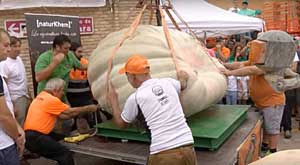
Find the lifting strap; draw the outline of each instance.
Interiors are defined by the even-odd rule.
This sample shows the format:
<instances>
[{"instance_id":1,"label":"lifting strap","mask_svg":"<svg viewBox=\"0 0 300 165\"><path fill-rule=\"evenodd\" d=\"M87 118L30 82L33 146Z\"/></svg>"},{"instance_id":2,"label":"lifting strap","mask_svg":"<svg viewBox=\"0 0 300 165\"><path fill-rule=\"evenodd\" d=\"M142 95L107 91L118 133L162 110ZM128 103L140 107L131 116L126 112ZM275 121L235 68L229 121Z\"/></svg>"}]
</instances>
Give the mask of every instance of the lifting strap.
<instances>
[{"instance_id":1,"label":"lifting strap","mask_svg":"<svg viewBox=\"0 0 300 165\"><path fill-rule=\"evenodd\" d=\"M161 15L162 20L162 24L166 40L169 48L171 52L171 56L175 66L176 72L177 74L179 71L179 69L177 59L176 52L174 48L173 42L172 42L168 27L165 20L165 16L164 14L161 6L159 6L159 10Z\"/></svg>"},{"instance_id":2,"label":"lifting strap","mask_svg":"<svg viewBox=\"0 0 300 165\"><path fill-rule=\"evenodd\" d=\"M113 60L114 56L118 53L117 52L122 45L124 41L132 35L136 30L138 26L139 25L144 12L147 6L145 4L143 8L137 17L135 19L128 30L121 39L115 47L109 57L108 61L108 65L106 79L106 93L108 93L109 87L110 75L112 70ZM177 74L179 70L177 62L175 50L172 42L171 39L168 27L165 21L165 17L163 12L161 6L159 6L159 9L162 16L162 20L163 28L168 45L171 52L171 55L175 66L176 72Z\"/></svg>"},{"instance_id":3,"label":"lifting strap","mask_svg":"<svg viewBox=\"0 0 300 165\"><path fill-rule=\"evenodd\" d=\"M144 5L144 6L139 14L132 23L128 30L127 31L119 41L118 43L113 50L109 56L108 61L108 65L106 77L106 94L108 94L109 87L110 75L112 70L113 60L114 56L118 53L117 52L122 45L124 41L128 38L134 33L138 26L145 10L147 6L148 5Z\"/></svg>"}]
</instances>

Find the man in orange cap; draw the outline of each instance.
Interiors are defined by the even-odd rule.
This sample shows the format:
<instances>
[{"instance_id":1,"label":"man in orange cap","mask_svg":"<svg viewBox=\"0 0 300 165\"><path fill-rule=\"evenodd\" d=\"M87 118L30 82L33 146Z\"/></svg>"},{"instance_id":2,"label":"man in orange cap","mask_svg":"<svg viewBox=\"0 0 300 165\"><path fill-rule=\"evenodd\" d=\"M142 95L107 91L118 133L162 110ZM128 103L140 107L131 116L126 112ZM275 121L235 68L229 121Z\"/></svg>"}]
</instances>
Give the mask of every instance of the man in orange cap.
<instances>
[{"instance_id":1,"label":"man in orange cap","mask_svg":"<svg viewBox=\"0 0 300 165\"><path fill-rule=\"evenodd\" d=\"M193 143L194 143L191 131L187 124L179 98L180 91L185 89L187 84L188 76L186 72L182 71L177 74L179 81L171 78L151 78L150 71L150 66L146 57L139 55L132 55L127 61L124 67L118 72L121 74L126 73L128 81L136 90L134 93L129 96L125 104L122 112L121 112L118 100L118 96L112 83L110 83L108 98L112 108L115 123L121 128L124 128L134 121L140 112L145 119L147 126L150 130L151 134L151 138L150 155L148 160L148 164L164 165L166 164L181 165L185 164L190 165L196 164L196 158Z\"/></svg>"}]
</instances>

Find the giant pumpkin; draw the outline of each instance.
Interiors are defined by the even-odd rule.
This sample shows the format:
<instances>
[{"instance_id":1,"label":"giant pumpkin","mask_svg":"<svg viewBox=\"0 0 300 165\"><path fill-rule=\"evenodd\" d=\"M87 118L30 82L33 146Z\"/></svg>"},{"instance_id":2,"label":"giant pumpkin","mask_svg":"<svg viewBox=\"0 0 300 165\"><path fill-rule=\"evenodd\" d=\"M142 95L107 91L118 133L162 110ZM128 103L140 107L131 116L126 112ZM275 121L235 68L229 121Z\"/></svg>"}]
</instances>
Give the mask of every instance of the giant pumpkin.
<instances>
[{"instance_id":1,"label":"giant pumpkin","mask_svg":"<svg viewBox=\"0 0 300 165\"><path fill-rule=\"evenodd\" d=\"M218 72L218 67L223 67L217 60L209 56L207 52L193 37L186 33L175 30L170 30L171 39L174 46L177 62L179 69L184 70L189 74L188 86L187 89L182 92L182 103L185 115L189 116L202 110L219 101L224 95L227 87L226 78ZM122 75L118 74L118 70L125 64L128 57L134 54L141 54L147 57L150 64L151 76L155 78L168 77L176 78L176 71L174 63L172 59L170 50L162 27L147 25L140 25L130 38L126 39L117 52L113 60L113 67L110 75L110 79L116 88L119 98L121 109L129 95L135 91L135 89L131 87L127 80L126 75ZM94 50L89 60L88 75L88 79L90 83L93 94L103 108L110 112L110 109L107 104L106 95L106 77L109 57L115 47L124 34L129 29L124 29L120 31L111 33L99 43L98 47Z\"/></svg>"}]
</instances>

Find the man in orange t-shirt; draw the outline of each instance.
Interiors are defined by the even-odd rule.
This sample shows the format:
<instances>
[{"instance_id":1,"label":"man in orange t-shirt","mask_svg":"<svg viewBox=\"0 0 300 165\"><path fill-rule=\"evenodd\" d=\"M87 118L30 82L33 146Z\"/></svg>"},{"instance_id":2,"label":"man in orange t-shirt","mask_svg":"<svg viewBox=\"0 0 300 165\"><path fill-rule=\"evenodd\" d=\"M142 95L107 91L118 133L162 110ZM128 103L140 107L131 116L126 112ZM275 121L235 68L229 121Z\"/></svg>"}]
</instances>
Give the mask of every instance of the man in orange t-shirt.
<instances>
[{"instance_id":1,"label":"man in orange t-shirt","mask_svg":"<svg viewBox=\"0 0 300 165\"><path fill-rule=\"evenodd\" d=\"M280 130L280 125L284 107L285 103L285 96L283 92L278 92L274 90L264 76L265 76L266 72L260 68L255 65L254 58L249 57L249 61L243 62L225 63L224 65L226 69L220 67L220 70L224 75L229 76L233 75L234 76L250 76L249 85L249 89L251 98L254 102L257 108L259 109L263 116L264 124L264 132L263 139L262 150L268 151L268 153L273 153L277 151L277 146ZM264 42L263 40L258 42Z\"/></svg>"},{"instance_id":2,"label":"man in orange t-shirt","mask_svg":"<svg viewBox=\"0 0 300 165\"><path fill-rule=\"evenodd\" d=\"M94 112L98 109L96 105L89 105L75 108L71 108L60 100L64 93L65 81L59 78L53 78L48 81L45 88L32 102L29 108L27 116L24 124L24 128L27 141L25 145L28 150L32 152L40 155L46 158L52 159L57 161L61 165L73 165L74 163L71 152L65 147L56 141L63 139L62 138L65 136L58 134L52 132L52 131L58 118L63 119L70 119L82 113L87 112Z\"/></svg>"}]
</instances>

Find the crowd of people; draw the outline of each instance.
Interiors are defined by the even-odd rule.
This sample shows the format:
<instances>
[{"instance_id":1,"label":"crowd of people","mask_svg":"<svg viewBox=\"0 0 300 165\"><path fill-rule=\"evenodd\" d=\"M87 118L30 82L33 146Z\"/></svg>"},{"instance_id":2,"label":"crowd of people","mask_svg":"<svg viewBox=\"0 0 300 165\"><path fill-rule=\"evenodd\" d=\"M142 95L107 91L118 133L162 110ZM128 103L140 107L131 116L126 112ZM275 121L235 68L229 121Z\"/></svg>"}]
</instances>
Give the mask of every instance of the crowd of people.
<instances>
[{"instance_id":1,"label":"crowd of people","mask_svg":"<svg viewBox=\"0 0 300 165\"><path fill-rule=\"evenodd\" d=\"M248 60L249 52L249 48L252 38L248 38L243 34L241 35L235 35L225 38L217 37L219 38L208 38L206 41L206 45L209 50L211 56L217 58L220 62L225 63L242 62ZM247 104L249 99L248 88L248 84L249 76L243 76L241 77L237 76L228 76L228 85L226 97L219 103L232 105L239 104Z\"/></svg>"},{"instance_id":2,"label":"crowd of people","mask_svg":"<svg viewBox=\"0 0 300 165\"><path fill-rule=\"evenodd\" d=\"M53 41L53 48L40 55L35 66L36 79L38 83L38 95L33 99L29 96L25 68L21 58L19 57L21 48L21 40L15 37L10 37L6 31L0 29L0 55L1 59L0 72L1 77L0 82L0 114L1 125L0 134L1 138L0 147L0 164L11 165L18 165L22 159L25 145L28 153L34 153L43 157L55 160L60 164L74 164L73 158L71 152L57 141L70 134L75 123L73 119L77 116L84 121L90 119L85 116L88 112L97 112L98 106L94 104L91 92L88 86L86 69L87 67L87 60L82 57L82 48L80 44L71 42L67 36L63 35L56 36ZM71 90L74 86L68 86L70 77L74 81L79 79L82 89L75 92L82 93L85 98L81 97L80 105L74 105L76 101L72 100L68 101L66 95L67 89L71 95L75 93ZM72 45L73 52L69 51Z\"/></svg>"}]
</instances>

